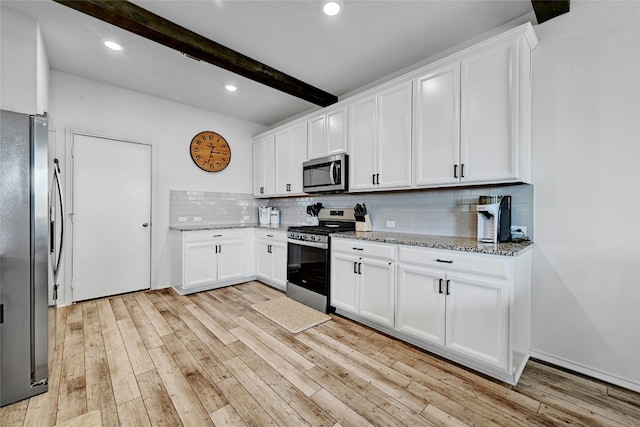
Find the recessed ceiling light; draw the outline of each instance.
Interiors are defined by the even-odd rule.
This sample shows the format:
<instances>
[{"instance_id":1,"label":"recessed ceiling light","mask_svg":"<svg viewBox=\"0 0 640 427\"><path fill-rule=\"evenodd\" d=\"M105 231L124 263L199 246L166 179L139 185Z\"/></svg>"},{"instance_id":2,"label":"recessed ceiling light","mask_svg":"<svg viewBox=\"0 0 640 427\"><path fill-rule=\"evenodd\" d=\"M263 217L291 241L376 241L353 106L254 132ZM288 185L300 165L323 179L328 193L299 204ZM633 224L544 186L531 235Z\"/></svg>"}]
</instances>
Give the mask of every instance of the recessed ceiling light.
<instances>
[{"instance_id":1,"label":"recessed ceiling light","mask_svg":"<svg viewBox=\"0 0 640 427\"><path fill-rule=\"evenodd\" d=\"M334 16L341 12L342 6L342 1L338 0L325 0L322 5L322 9L325 14L329 16Z\"/></svg>"},{"instance_id":2,"label":"recessed ceiling light","mask_svg":"<svg viewBox=\"0 0 640 427\"><path fill-rule=\"evenodd\" d=\"M104 45L108 48L115 51L120 51L123 49L121 45L113 41L107 40L108 41L104 41Z\"/></svg>"},{"instance_id":3,"label":"recessed ceiling light","mask_svg":"<svg viewBox=\"0 0 640 427\"><path fill-rule=\"evenodd\" d=\"M234 92L237 90L237 87L233 85L229 84L225 86L225 88L227 91Z\"/></svg>"}]
</instances>

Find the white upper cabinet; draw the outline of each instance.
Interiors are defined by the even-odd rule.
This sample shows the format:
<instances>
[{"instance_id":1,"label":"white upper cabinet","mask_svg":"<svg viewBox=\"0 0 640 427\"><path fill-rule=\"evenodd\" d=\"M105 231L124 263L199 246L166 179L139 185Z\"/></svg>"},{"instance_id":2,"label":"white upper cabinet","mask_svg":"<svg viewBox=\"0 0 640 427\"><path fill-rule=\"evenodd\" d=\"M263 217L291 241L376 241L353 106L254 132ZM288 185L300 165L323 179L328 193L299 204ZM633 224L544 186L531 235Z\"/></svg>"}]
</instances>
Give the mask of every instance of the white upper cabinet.
<instances>
[{"instance_id":1,"label":"white upper cabinet","mask_svg":"<svg viewBox=\"0 0 640 427\"><path fill-rule=\"evenodd\" d=\"M461 137L460 176L461 182L485 182L518 180L517 156L519 151L518 128L519 95L518 97L519 77L517 58L517 43L512 40L489 49L484 49L473 55L463 58L461 62Z\"/></svg>"},{"instance_id":2,"label":"white upper cabinet","mask_svg":"<svg viewBox=\"0 0 640 427\"><path fill-rule=\"evenodd\" d=\"M310 160L323 157L346 152L347 142L347 116L346 107L342 106L338 108L328 109L308 120L307 158Z\"/></svg>"},{"instance_id":3,"label":"white upper cabinet","mask_svg":"<svg viewBox=\"0 0 640 427\"><path fill-rule=\"evenodd\" d=\"M416 90L414 106L414 143L413 147L414 169L414 185L419 186L425 186L458 183L459 179L455 170L458 166L460 157L460 66L459 61L429 68L423 76L416 79Z\"/></svg>"},{"instance_id":4,"label":"white upper cabinet","mask_svg":"<svg viewBox=\"0 0 640 427\"><path fill-rule=\"evenodd\" d=\"M425 67L422 74L415 79L413 156L414 160L414 186L421 187L446 185L518 182L530 182L531 49L538 43L530 26L525 26L499 36L432 66Z\"/></svg>"},{"instance_id":5,"label":"white upper cabinet","mask_svg":"<svg viewBox=\"0 0 640 427\"><path fill-rule=\"evenodd\" d=\"M376 93L355 101L349 105L349 114L350 191L387 190L397 188L405 188L411 186L411 127L412 83L408 81L383 89Z\"/></svg>"},{"instance_id":6,"label":"white upper cabinet","mask_svg":"<svg viewBox=\"0 0 640 427\"><path fill-rule=\"evenodd\" d=\"M275 195L298 195L303 194L302 185L302 165L306 158L307 126L306 122L302 122L276 132L275 137Z\"/></svg>"},{"instance_id":7,"label":"white upper cabinet","mask_svg":"<svg viewBox=\"0 0 640 427\"><path fill-rule=\"evenodd\" d=\"M275 167L275 138L273 134L269 134L254 141L254 197L268 197L274 195Z\"/></svg>"}]
</instances>

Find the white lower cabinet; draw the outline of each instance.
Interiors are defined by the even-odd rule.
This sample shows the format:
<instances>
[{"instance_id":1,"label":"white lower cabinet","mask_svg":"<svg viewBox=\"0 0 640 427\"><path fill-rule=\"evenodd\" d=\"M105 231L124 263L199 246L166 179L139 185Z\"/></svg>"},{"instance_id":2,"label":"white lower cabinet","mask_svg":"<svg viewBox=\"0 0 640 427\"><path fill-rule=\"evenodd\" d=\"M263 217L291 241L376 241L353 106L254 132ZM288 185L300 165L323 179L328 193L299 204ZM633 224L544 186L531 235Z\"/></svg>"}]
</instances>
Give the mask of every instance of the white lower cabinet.
<instances>
[{"instance_id":1,"label":"white lower cabinet","mask_svg":"<svg viewBox=\"0 0 640 427\"><path fill-rule=\"evenodd\" d=\"M287 274L287 250L286 233L281 231L256 229L256 278L281 290L286 290Z\"/></svg>"},{"instance_id":2,"label":"white lower cabinet","mask_svg":"<svg viewBox=\"0 0 640 427\"><path fill-rule=\"evenodd\" d=\"M412 246L364 242L347 239L332 239L331 266L331 304L337 312L422 348L509 383L516 384L529 357L530 337L530 306L531 252L526 251L518 256L503 256L423 248Z\"/></svg>"},{"instance_id":3,"label":"white lower cabinet","mask_svg":"<svg viewBox=\"0 0 640 427\"><path fill-rule=\"evenodd\" d=\"M358 315L379 325L393 327L395 319L394 313L395 299L395 250L392 245L364 243L355 240L337 239L332 239L331 270L331 305L339 309Z\"/></svg>"},{"instance_id":4,"label":"white lower cabinet","mask_svg":"<svg viewBox=\"0 0 640 427\"><path fill-rule=\"evenodd\" d=\"M495 366L504 370L507 357L506 353L507 317L508 311L507 286L503 279L480 279L470 275L464 275L401 262L398 267L399 277L398 283L397 330L433 344Z\"/></svg>"},{"instance_id":5,"label":"white lower cabinet","mask_svg":"<svg viewBox=\"0 0 640 427\"><path fill-rule=\"evenodd\" d=\"M250 273L247 269L247 233L245 229L232 229L228 230L218 230L175 232L175 238L173 270L173 286L181 293L189 293L228 285L242 282Z\"/></svg>"}]
</instances>

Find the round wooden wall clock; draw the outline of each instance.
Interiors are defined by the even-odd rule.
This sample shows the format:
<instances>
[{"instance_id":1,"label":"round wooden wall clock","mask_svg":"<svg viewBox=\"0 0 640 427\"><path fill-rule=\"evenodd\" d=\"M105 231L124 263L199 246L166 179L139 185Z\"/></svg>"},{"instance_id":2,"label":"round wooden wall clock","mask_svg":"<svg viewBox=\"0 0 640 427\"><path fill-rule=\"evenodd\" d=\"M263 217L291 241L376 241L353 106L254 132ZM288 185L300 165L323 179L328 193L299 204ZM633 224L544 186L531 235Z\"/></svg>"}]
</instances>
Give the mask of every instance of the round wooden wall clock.
<instances>
[{"instance_id":1,"label":"round wooden wall clock","mask_svg":"<svg viewBox=\"0 0 640 427\"><path fill-rule=\"evenodd\" d=\"M229 165L231 157L231 151L229 145L223 136L213 131L203 131L194 136L190 145L190 151L191 157L195 164L201 169L208 172L218 172L223 170Z\"/></svg>"}]
</instances>

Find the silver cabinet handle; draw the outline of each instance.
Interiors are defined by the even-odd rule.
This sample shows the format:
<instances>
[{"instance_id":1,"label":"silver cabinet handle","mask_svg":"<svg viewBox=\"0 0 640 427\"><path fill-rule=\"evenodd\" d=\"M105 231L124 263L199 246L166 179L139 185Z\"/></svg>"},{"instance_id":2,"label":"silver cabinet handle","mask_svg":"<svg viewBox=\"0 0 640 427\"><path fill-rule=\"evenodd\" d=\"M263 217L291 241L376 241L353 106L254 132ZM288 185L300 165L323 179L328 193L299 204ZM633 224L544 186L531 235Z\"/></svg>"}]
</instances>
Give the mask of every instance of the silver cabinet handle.
<instances>
[{"instance_id":1,"label":"silver cabinet handle","mask_svg":"<svg viewBox=\"0 0 640 427\"><path fill-rule=\"evenodd\" d=\"M149 223L147 222L146 222L141 225L146 228L147 227L149 226Z\"/></svg>"}]
</instances>

